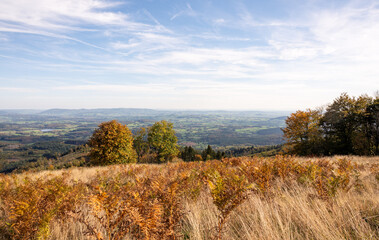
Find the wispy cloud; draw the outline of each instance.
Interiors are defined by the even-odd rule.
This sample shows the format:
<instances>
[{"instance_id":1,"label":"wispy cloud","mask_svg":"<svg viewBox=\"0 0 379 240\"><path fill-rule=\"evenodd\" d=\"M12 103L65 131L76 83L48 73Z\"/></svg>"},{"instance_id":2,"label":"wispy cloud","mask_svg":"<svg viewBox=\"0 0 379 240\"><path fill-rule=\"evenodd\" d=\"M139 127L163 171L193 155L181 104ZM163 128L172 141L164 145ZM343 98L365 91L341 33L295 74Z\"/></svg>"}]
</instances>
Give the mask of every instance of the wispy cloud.
<instances>
[{"instance_id":1,"label":"wispy cloud","mask_svg":"<svg viewBox=\"0 0 379 240\"><path fill-rule=\"evenodd\" d=\"M63 1L55 0L42 0L38 1L18 0L3 0L0 4L0 20L10 23L16 23L26 26L35 27L41 29L48 29L61 30L70 29L71 26L79 25L85 22L93 24L108 24L125 25L128 21L128 16L122 13L117 13L106 10L116 6L120 3L113 3L100 0L67 0Z\"/></svg>"},{"instance_id":2,"label":"wispy cloud","mask_svg":"<svg viewBox=\"0 0 379 240\"><path fill-rule=\"evenodd\" d=\"M1 34L0 35L0 41L5 42L9 40L5 35Z\"/></svg>"},{"instance_id":3,"label":"wispy cloud","mask_svg":"<svg viewBox=\"0 0 379 240\"><path fill-rule=\"evenodd\" d=\"M5 0L0 3L0 58L8 59L0 62L3 73L9 66L14 67L12 74L24 74L14 64L24 67L27 73L35 74L34 78L60 76L64 79L60 85L47 84L52 93L88 92L103 93L107 96L126 94L135 98L140 94L140 101L150 98L163 99L161 105L167 104L172 107L176 104L183 104L190 108L191 101L195 107L207 98L213 98L208 107L223 106L248 108L249 103L259 102L260 106L271 107L281 103L293 107L331 100L340 92L347 91L353 94L360 94L378 86L379 68L379 10L376 1L355 1L331 8L318 7L317 2L308 3L296 10L296 14L274 17L257 16L252 8L240 4L234 9L222 9L238 12L234 15L214 14L210 11L206 17L194 2L193 7L188 3L181 9L165 9L158 14L145 6L134 12L129 9L131 3L124 3L101 0L69 0L65 1L51 0L32 2L24 0ZM175 24L185 16L188 24ZM186 96L187 102L178 100L182 96ZM90 80L91 84L83 83L83 79ZM26 35L21 42L17 37ZM299 104L300 97L306 99ZM149 100L152 105L157 103ZM5 80L0 80L4 86Z\"/></svg>"},{"instance_id":4,"label":"wispy cloud","mask_svg":"<svg viewBox=\"0 0 379 240\"><path fill-rule=\"evenodd\" d=\"M179 48L185 44L185 40L181 38L168 35L154 33L148 32L139 32L141 33L136 33L126 42L122 42L118 41L118 42L111 43L111 47L116 50L127 50L129 53L134 52L146 52L167 50L170 51Z\"/></svg>"},{"instance_id":5,"label":"wispy cloud","mask_svg":"<svg viewBox=\"0 0 379 240\"><path fill-rule=\"evenodd\" d=\"M147 24L133 20L128 14L113 10L123 4L122 3L102 0L67 0L63 1L57 0L44 0L38 1L16 0L5 0L0 2L0 32L13 32L31 34L35 34L50 37L66 39L78 42L93 47L100 47L95 44L89 42L75 37L70 37L69 34L74 34L77 32L83 32L98 31L104 29L104 31L113 32L112 28L117 28L117 31L128 32L153 32L168 31L156 22L156 24Z\"/></svg>"},{"instance_id":6,"label":"wispy cloud","mask_svg":"<svg viewBox=\"0 0 379 240\"><path fill-rule=\"evenodd\" d=\"M54 90L65 91L84 91L107 92L114 92L127 93L146 92L144 93L160 92L163 90L167 90L174 87L162 84L141 84L135 85L105 84L88 84L86 85L75 85L55 87L51 88Z\"/></svg>"},{"instance_id":7,"label":"wispy cloud","mask_svg":"<svg viewBox=\"0 0 379 240\"><path fill-rule=\"evenodd\" d=\"M176 19L177 18L181 16L188 16L193 17L197 16L197 13L194 11L189 3L187 3L186 6L187 7L183 10L181 10L173 15L170 19L171 21Z\"/></svg>"}]
</instances>

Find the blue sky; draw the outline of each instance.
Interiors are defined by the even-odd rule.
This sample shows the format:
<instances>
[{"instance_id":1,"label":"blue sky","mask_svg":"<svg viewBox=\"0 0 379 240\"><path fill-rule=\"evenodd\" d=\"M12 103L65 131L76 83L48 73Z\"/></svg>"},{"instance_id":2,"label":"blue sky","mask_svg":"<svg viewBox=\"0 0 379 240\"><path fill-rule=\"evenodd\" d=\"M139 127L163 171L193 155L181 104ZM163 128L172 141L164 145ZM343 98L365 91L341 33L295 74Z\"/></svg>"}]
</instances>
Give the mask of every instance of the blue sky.
<instances>
[{"instance_id":1,"label":"blue sky","mask_svg":"<svg viewBox=\"0 0 379 240\"><path fill-rule=\"evenodd\" d=\"M0 0L0 109L97 108L124 107L166 109L218 109L241 110L292 110L317 107L329 103L343 91L356 96L365 93L372 95L379 89L379 1L365 0L348 1L318 0L302 1L288 0L246 1L241 0L197 1L140 0L130 1L96 0Z\"/></svg>"}]
</instances>

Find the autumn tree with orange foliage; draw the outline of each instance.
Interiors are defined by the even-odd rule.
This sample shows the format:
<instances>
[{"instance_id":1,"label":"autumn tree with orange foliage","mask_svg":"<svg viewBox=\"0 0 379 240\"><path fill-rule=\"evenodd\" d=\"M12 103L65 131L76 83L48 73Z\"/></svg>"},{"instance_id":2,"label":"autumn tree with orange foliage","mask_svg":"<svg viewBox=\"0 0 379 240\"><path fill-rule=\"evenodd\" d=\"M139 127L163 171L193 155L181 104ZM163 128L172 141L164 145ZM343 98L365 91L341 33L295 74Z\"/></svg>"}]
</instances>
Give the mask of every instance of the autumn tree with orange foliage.
<instances>
[{"instance_id":1,"label":"autumn tree with orange foliage","mask_svg":"<svg viewBox=\"0 0 379 240\"><path fill-rule=\"evenodd\" d=\"M313 110L309 109L305 111L298 111L290 115L286 120L286 128L282 129L284 136L286 140L285 149L286 152L291 154L308 155L317 154L317 155L322 153L322 132L320 128L320 120L322 116L321 111Z\"/></svg>"},{"instance_id":2,"label":"autumn tree with orange foliage","mask_svg":"<svg viewBox=\"0 0 379 240\"><path fill-rule=\"evenodd\" d=\"M136 162L136 154L133 148L133 137L131 132L126 125L123 125L115 120L111 120L113 121L105 122L100 124L98 129L94 131L92 136L89 141L89 144L91 148L90 154L91 162L96 165L106 165L118 163L127 163Z\"/></svg>"}]
</instances>

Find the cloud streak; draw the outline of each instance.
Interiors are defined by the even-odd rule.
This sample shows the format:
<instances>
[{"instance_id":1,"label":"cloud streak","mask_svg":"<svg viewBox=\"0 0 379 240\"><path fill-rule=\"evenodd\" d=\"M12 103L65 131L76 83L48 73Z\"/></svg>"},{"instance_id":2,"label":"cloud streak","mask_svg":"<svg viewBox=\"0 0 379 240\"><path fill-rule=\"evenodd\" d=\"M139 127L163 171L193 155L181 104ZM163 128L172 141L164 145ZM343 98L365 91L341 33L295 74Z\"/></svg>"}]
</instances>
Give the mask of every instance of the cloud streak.
<instances>
[{"instance_id":1,"label":"cloud streak","mask_svg":"<svg viewBox=\"0 0 379 240\"><path fill-rule=\"evenodd\" d=\"M10 23L14 23L26 26L34 27L39 29L62 30L71 29L70 26L81 25L83 22L93 24L101 24L124 25L128 22L128 15L121 13L117 13L105 10L117 6L119 3L112 3L99 0L67 0L63 1L55 0L42 0L38 1L18 0L3 0L0 4L0 20Z\"/></svg>"},{"instance_id":2,"label":"cloud streak","mask_svg":"<svg viewBox=\"0 0 379 240\"><path fill-rule=\"evenodd\" d=\"M188 16L193 17L197 16L197 13L194 11L189 3L187 3L185 9L180 11L173 15L170 19L172 21L181 16Z\"/></svg>"},{"instance_id":3,"label":"cloud streak","mask_svg":"<svg viewBox=\"0 0 379 240\"><path fill-rule=\"evenodd\" d=\"M140 101L151 97L167 99L160 104L175 107L175 103L197 106L208 97L213 99L211 106L248 107L248 103L260 102L250 107L287 108L314 104L314 98L323 98L318 102L329 101L342 91L357 95L378 87L379 65L379 9L375 1L352 2L335 8L327 8L305 5L297 9L297 14L289 14L284 17L257 17L252 8L241 5L227 12L237 11L235 15L222 15L211 12L206 17L197 4L195 10L188 4L181 10L175 9L156 12L145 5L141 8L126 3L98 0L60 1L56 0L31 2L21 0L13 1L5 0L0 2L0 58L4 59L1 70L10 76L18 77L8 70L23 67L36 78L58 75L67 80L58 86L47 85L52 92L66 93L70 91L103 93L109 96L123 93L137 97L136 93L140 94ZM177 25L185 15L189 25ZM95 84L83 84L81 79L87 79ZM186 95L188 103L176 100ZM278 106L277 102L284 102L287 106ZM26 40L20 41L17 36L22 36ZM263 103L258 99L263 99L269 103Z\"/></svg>"}]
</instances>

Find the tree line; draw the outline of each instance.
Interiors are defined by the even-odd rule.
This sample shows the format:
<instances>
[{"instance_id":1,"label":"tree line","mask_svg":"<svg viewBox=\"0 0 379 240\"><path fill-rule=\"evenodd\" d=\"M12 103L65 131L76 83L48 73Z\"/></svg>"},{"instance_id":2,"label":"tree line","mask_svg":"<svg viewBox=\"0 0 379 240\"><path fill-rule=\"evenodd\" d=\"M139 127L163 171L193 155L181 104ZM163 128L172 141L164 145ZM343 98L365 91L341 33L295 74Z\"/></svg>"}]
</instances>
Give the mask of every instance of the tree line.
<instances>
[{"instance_id":1,"label":"tree line","mask_svg":"<svg viewBox=\"0 0 379 240\"><path fill-rule=\"evenodd\" d=\"M286 127L282 129L286 143L284 146L284 151L289 154L306 155L346 155L350 154L361 155L379 155L379 94L378 91L375 97L371 97L367 95L362 95L358 97L350 97L347 93L343 93L324 109L309 109L292 113L286 120Z\"/></svg>"},{"instance_id":2,"label":"tree line","mask_svg":"<svg viewBox=\"0 0 379 240\"><path fill-rule=\"evenodd\" d=\"M286 126L282 131L286 142L283 148L284 153L300 155L346 155L350 154L361 155L379 155L379 94L374 97L363 95L356 97L351 97L347 93L343 93L324 109L308 109L304 111L299 110L289 116L285 121ZM89 141L91 163L98 165L104 165L118 163L161 163L170 161L179 156L185 161L198 161L214 159L221 159L227 155L224 151L214 151L210 145L202 151L198 151L190 146L182 148L178 146L173 124L163 120L155 123L150 127L140 129L134 136L127 126L114 120L100 124L93 134Z\"/></svg>"},{"instance_id":3,"label":"tree line","mask_svg":"<svg viewBox=\"0 0 379 240\"><path fill-rule=\"evenodd\" d=\"M221 151L217 151L213 150L211 146L209 145L202 151L198 151L191 146L185 146L182 151L181 151L179 156L186 162L191 161L200 161L211 160L215 159L220 160L225 157L225 152Z\"/></svg>"},{"instance_id":4,"label":"tree line","mask_svg":"<svg viewBox=\"0 0 379 240\"><path fill-rule=\"evenodd\" d=\"M215 159L222 159L226 153L219 151L214 151L210 145L202 151L196 150L190 146L180 149L177 143L177 138L173 128L173 124L163 120L155 123L151 127L145 128L141 128L134 136L125 124L123 125L115 120L102 123L98 127L94 132L88 143L91 148L89 156L92 164L97 165L104 165L122 163L161 163L170 161L179 156L184 161L199 161Z\"/></svg>"}]
</instances>

